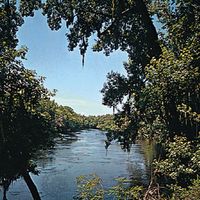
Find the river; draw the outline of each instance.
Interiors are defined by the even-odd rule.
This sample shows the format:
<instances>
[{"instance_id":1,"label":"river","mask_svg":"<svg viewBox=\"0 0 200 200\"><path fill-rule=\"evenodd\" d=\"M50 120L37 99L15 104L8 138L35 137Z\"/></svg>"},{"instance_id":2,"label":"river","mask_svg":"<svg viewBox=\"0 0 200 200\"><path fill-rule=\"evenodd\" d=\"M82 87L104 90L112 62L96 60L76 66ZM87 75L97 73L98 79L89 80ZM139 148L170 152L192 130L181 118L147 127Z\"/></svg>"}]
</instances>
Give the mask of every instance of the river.
<instances>
[{"instance_id":1,"label":"river","mask_svg":"<svg viewBox=\"0 0 200 200\"><path fill-rule=\"evenodd\" d=\"M105 149L104 144L106 137L104 132L94 129L86 130L69 135L71 136L65 135L61 138L57 139L54 148L42 153L41 154L36 161L40 172L39 176L31 175L40 193L42 200L72 200L74 195L76 194L77 187L75 178L81 175L86 175L94 173L101 177L105 187L113 186L116 182L113 178L121 177L125 177L143 184L148 184L149 175L148 159L146 159L144 149L141 144L137 144L133 145L129 153L123 151L118 143L114 142L109 146L108 150ZM7 194L8 200L27 200L32 199L31 195L23 179L19 179L12 183ZM0 198L2 198L2 190L0 190Z\"/></svg>"}]
</instances>

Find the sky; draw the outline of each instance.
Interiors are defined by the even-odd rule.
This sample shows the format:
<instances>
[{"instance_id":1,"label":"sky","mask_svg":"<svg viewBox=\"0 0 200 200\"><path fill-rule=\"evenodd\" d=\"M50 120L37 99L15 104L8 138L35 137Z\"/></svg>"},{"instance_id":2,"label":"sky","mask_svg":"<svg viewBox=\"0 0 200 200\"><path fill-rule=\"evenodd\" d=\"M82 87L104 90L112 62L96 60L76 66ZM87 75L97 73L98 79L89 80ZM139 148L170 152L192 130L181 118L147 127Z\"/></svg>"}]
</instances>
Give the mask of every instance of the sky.
<instances>
[{"instance_id":1,"label":"sky","mask_svg":"<svg viewBox=\"0 0 200 200\"><path fill-rule=\"evenodd\" d=\"M76 113L87 115L100 115L110 113L112 113L112 109L102 105L102 95L100 91L106 81L106 76L108 72L113 71L125 74L125 71L123 67L123 62L127 60L127 54L120 51L116 51L107 57L101 52L93 52L89 48L86 54L84 67L82 64L82 58L77 48L72 52L68 51L67 44L67 40L65 35L68 30L64 27L58 31L53 31L48 27L45 16L44 18L38 10L33 18L29 17L25 19L25 23L20 28L18 32L19 46L27 46L29 50L26 57L28 59L24 61L25 67L35 70L39 76L47 77L44 85L50 90L57 89L58 91L54 98L57 103L61 105L66 105L72 107Z\"/></svg>"}]
</instances>

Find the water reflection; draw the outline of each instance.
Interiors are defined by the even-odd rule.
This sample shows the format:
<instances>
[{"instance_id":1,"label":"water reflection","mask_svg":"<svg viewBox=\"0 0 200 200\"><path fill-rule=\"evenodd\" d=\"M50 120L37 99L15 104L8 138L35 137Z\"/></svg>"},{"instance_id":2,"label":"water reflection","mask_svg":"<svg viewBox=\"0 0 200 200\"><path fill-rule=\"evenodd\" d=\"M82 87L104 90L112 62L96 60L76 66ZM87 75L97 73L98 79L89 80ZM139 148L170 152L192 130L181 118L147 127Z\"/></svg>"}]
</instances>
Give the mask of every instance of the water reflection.
<instances>
[{"instance_id":1,"label":"water reflection","mask_svg":"<svg viewBox=\"0 0 200 200\"><path fill-rule=\"evenodd\" d=\"M37 186L43 200L72 200L74 195L76 194L76 177L82 175L94 173L101 177L106 188L116 184L114 178L119 177L126 177L138 183L148 184L148 177L149 169L145 159L144 152L142 148L142 144L133 145L131 150L129 153L122 151L120 145L114 142L113 142L106 151L105 146L106 135L101 131L97 130L85 130L80 133L77 133L70 136L63 135L62 139L57 139L56 144L54 148L40 153L36 161L40 172L39 176L32 175L32 177ZM13 183L10 188L7 195L9 200L28 200L32 198L22 179L20 179Z\"/></svg>"}]
</instances>

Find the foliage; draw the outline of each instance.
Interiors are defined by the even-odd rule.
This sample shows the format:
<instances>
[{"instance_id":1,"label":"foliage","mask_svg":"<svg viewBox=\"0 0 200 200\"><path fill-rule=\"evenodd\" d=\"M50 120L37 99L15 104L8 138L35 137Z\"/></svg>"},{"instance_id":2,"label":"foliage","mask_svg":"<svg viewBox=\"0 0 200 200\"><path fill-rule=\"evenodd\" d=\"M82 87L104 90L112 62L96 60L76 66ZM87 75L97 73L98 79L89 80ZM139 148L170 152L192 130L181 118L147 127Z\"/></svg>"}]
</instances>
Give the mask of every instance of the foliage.
<instances>
[{"instance_id":1,"label":"foliage","mask_svg":"<svg viewBox=\"0 0 200 200\"><path fill-rule=\"evenodd\" d=\"M39 0L24 1L26 0L12 1L9 0L0 2L3 9L6 8L8 16L14 11L18 16L21 21L19 25L23 24L23 16L34 16L34 10L42 8L43 14L47 16L47 20L49 27L53 30L59 30L65 21L67 29L66 35L69 43L69 49L72 50L78 46L80 50L80 54L84 56L89 44L89 38L93 35L95 35L96 43L93 48L94 51L99 51L104 50L105 54L109 55L113 50L120 49L127 52L132 55L137 55L135 58L136 62L144 65L148 63L149 57L160 55L161 50L158 43L158 38L155 27L153 25L151 18L152 12L148 12L149 3L140 0L132 1L116 0L118 1L101 1L93 0L82 1L60 0L62 1L52 0L43 1ZM14 22L15 30L14 35L17 30ZM6 23L9 27L12 23ZM13 18L7 19L12 21Z\"/></svg>"},{"instance_id":2,"label":"foliage","mask_svg":"<svg viewBox=\"0 0 200 200\"><path fill-rule=\"evenodd\" d=\"M56 105L55 115L57 124L57 131L60 133L65 134L72 131L76 131L87 127L88 126L85 121L86 117L78 114L73 111L73 109L67 106Z\"/></svg>"},{"instance_id":3,"label":"foliage","mask_svg":"<svg viewBox=\"0 0 200 200\"><path fill-rule=\"evenodd\" d=\"M193 60L193 56L190 50L186 49L183 49L178 58L177 58L173 52L163 49L163 53L159 60L153 59L149 65L145 69L148 82L147 86L143 90L143 99L140 100L140 104L145 105L145 113L142 117L146 118L146 122L151 119L150 123L158 120L163 123L162 127L168 131L168 136L172 137L176 134L182 133L189 138L193 138L198 132L198 126L199 122L194 120L187 114L182 110L183 106L190 107L190 111L195 113L199 113L199 108L198 104L199 100L199 79L200 75L199 73L198 66L190 66ZM160 130L161 126L157 126L158 130L156 130L156 126L151 128L153 129L155 135L160 133L166 137L167 135L165 130Z\"/></svg>"},{"instance_id":4,"label":"foliage","mask_svg":"<svg viewBox=\"0 0 200 200\"><path fill-rule=\"evenodd\" d=\"M192 200L196 200L200 198L200 190L199 192L200 185L200 181L199 179L195 179L197 180L194 180L192 184L187 188L183 188L179 186L173 185L171 187L172 193L172 197L169 199L174 200L178 200L176 199L183 200L188 200L186 199Z\"/></svg>"},{"instance_id":5,"label":"foliage","mask_svg":"<svg viewBox=\"0 0 200 200\"><path fill-rule=\"evenodd\" d=\"M103 97L103 104L115 107L121 103L122 111L119 112L117 119L128 117L128 119L130 128L125 129L129 134L132 139L139 135L141 137L160 137L163 141L169 136L173 138L173 136L182 132L189 137L193 137L198 130L199 126L197 122L192 122L184 118L183 112L179 110L183 105L191 109L192 112L198 115L199 111L199 49L199 25L198 21L199 17L198 13L199 5L197 1L181 1L177 4L173 1L171 6L169 1L150 2L149 12L155 13L160 21L163 28L160 34L160 39L162 52L158 52L161 58L143 56L134 52L129 53L129 61L123 65L127 73L123 78L123 84L118 80L113 72L108 75L107 82L102 89ZM149 60L144 63L139 61L139 58ZM112 96L113 87L115 92L113 99ZM181 40L176 40L178 36ZM125 103L121 100L126 99ZM185 29L186 23L188 27ZM120 73L116 76L120 77ZM134 139L129 140L134 142ZM190 23L187 23L189 19ZM128 131L132 129L132 132Z\"/></svg>"},{"instance_id":6,"label":"foliage","mask_svg":"<svg viewBox=\"0 0 200 200\"><path fill-rule=\"evenodd\" d=\"M97 176L94 174L87 177L85 176L79 176L77 179L77 181L79 193L77 196L77 199L88 200L103 200L104 196L104 192L103 187L101 183L101 179Z\"/></svg>"},{"instance_id":7,"label":"foliage","mask_svg":"<svg viewBox=\"0 0 200 200\"><path fill-rule=\"evenodd\" d=\"M13 174L9 172L10 166L16 165L15 169L19 174L28 164L29 160L37 149L42 148L49 144L52 137L52 131L50 122L46 116L38 110L41 100L50 98L51 94L43 85L43 77L37 77L35 72L25 69L21 61L16 57L24 54L23 50L18 51L10 49L7 49L0 57L0 75L1 79L0 90L0 103L1 107L0 118L0 132L1 130L0 141L1 169L6 170L1 172L1 176L11 178Z\"/></svg>"},{"instance_id":8,"label":"foliage","mask_svg":"<svg viewBox=\"0 0 200 200\"><path fill-rule=\"evenodd\" d=\"M151 188L145 189L141 186L132 186L130 185L130 181L125 178L117 178L116 181L117 181L116 185L109 188L104 188L102 184L102 180L97 175L93 174L91 175L85 176L81 176L77 178L78 192L77 196L73 199L86 200L97 199L101 200L106 199L126 200L142 200L140 199L149 200L185 200L189 199L191 200L195 200L199 199L200 195L199 191L200 183L199 179L198 178L193 180L192 184L187 188L179 186L175 184L171 185L168 187L168 191L170 191L170 195L162 194L157 196L153 195L153 190L162 190L162 189L155 187L157 188ZM162 191L158 191L159 193Z\"/></svg>"},{"instance_id":9,"label":"foliage","mask_svg":"<svg viewBox=\"0 0 200 200\"><path fill-rule=\"evenodd\" d=\"M199 1L195 0L163 1L126 0L100 1L95 0L75 1L63 0L31 1L8 1L0 1L0 16L1 24L0 43L1 81L1 104L3 108L1 112L1 143L12 140L12 133L20 133L25 144L30 144L30 148L25 146L29 150L35 150L43 144L38 143L39 133L49 136L51 127L54 131L63 132L73 130L77 127L99 127L117 131L111 138L117 137L124 147L128 149L138 136L157 139L165 149L159 166L166 165L167 170L161 170L163 174L176 180L178 185L185 181L182 175L186 173L196 177L199 171L197 163L199 152L198 139L199 131L199 114L200 110L199 103L200 76L199 67L200 7ZM16 32L23 22L23 16L33 16L34 10L39 8L43 9L43 14L47 16L47 21L51 29L58 30L65 22L68 29L66 35L69 42L69 49L72 50L78 46L84 62L84 56L89 45L89 38L93 36L96 42L93 47L93 51L103 51L107 55L118 48L128 53L129 60L124 64L127 74L123 75L113 72L109 74L102 90L103 98L103 104L116 108L118 112L115 116L115 125L109 126L105 123L98 123L99 118L91 116L88 118L80 117L67 108L47 105L42 99L49 95L33 72L25 70L20 61L16 59L20 56L25 56L24 51L17 51L15 48L17 44ZM159 20L161 27L161 33L155 28L152 17ZM22 121L28 125L32 119L31 132L28 126L21 127ZM42 100L44 108L38 111ZM15 81L17 77L20 81L18 86ZM164 161L171 160L171 166ZM183 149L188 151L184 157ZM175 155L179 158L177 163ZM35 128L40 132L34 132ZM14 142L14 146L20 145ZM6 121L8 126L3 125ZM4 132L5 127L9 130ZM167 141L171 146L166 145ZM16 142L20 138L16 137ZM46 143L45 137L42 137ZM178 145L184 148L180 149ZM13 72L15 75L10 76ZM40 122L36 123L39 118ZM54 119L58 120L53 123ZM121 111L118 107L122 107ZM51 122L51 126L47 125Z\"/></svg>"},{"instance_id":10,"label":"foliage","mask_svg":"<svg viewBox=\"0 0 200 200\"><path fill-rule=\"evenodd\" d=\"M84 117L84 121L85 127L90 128L95 128L99 129L103 131L110 132L115 132L119 130L119 128L114 122L114 115L108 114L105 115L91 116Z\"/></svg>"},{"instance_id":11,"label":"foliage","mask_svg":"<svg viewBox=\"0 0 200 200\"><path fill-rule=\"evenodd\" d=\"M62 26L62 20L64 20L68 29L67 36L69 43L69 49L72 50L77 46L79 47L81 55L84 55L88 47L89 38L92 34L96 36L96 43L93 48L96 51L104 50L105 54L108 55L114 50L119 48L134 54L140 54L143 58L146 52L148 52L148 56L156 55L159 53L160 49L157 42L157 35L155 29L148 13L147 8L144 2L139 0L133 1L105 1L98 1L96 0L92 1L88 0L84 1L70 1L66 0L62 1L53 1L47 0L43 5L43 11L47 18L50 29L57 30ZM140 62L146 62L146 59L140 59ZM141 38L143 42L143 46L140 46Z\"/></svg>"},{"instance_id":12,"label":"foliage","mask_svg":"<svg viewBox=\"0 0 200 200\"><path fill-rule=\"evenodd\" d=\"M192 141L188 141L187 138L179 136L178 138L176 135L173 142L169 142L166 146L165 148L166 154L165 159L160 159L162 160L154 162L157 177L162 178L164 177L165 179L168 183L172 183L180 185L183 187L185 187L191 184L192 180L196 179L200 172L200 151L199 138L196 139L198 140Z\"/></svg>"},{"instance_id":13,"label":"foliage","mask_svg":"<svg viewBox=\"0 0 200 200\"><path fill-rule=\"evenodd\" d=\"M142 199L142 195L143 187L141 186L130 186L130 180L128 180L125 178L118 178L116 179L117 183L116 186L111 187L108 192L109 194L110 195L115 197L115 199L127 199L137 200Z\"/></svg>"},{"instance_id":14,"label":"foliage","mask_svg":"<svg viewBox=\"0 0 200 200\"><path fill-rule=\"evenodd\" d=\"M105 83L103 89L100 91L104 94L103 103L104 104L110 107L116 108L117 105L121 103L122 103L124 96L126 96L128 93L127 82L126 78L118 73L117 73L112 72L107 75L107 83Z\"/></svg>"},{"instance_id":15,"label":"foliage","mask_svg":"<svg viewBox=\"0 0 200 200\"><path fill-rule=\"evenodd\" d=\"M102 186L102 181L97 175L93 174L91 175L85 176L81 176L77 178L78 190L78 194L76 198L77 199L87 200L97 199L102 200L106 198L110 197L113 199L121 200L122 199L129 199L138 200L142 199L141 192L143 191L143 187L139 186L130 186L130 181L124 178L118 178L116 179L117 183L116 185L108 189L104 189L103 184Z\"/></svg>"},{"instance_id":16,"label":"foliage","mask_svg":"<svg viewBox=\"0 0 200 200\"><path fill-rule=\"evenodd\" d=\"M118 127L115 125L114 120L114 116L112 115L106 114L108 115L103 115L96 118L98 118L98 122L97 127L98 128L105 131L109 132L113 132L118 130Z\"/></svg>"},{"instance_id":17,"label":"foliage","mask_svg":"<svg viewBox=\"0 0 200 200\"><path fill-rule=\"evenodd\" d=\"M163 150L161 156L162 159L156 163L156 175L161 175L161 182L174 182L180 185L190 185L192 181L199 173L199 160L197 159L199 155L199 129L200 125L199 116L200 109L199 104L199 82L200 78L199 67L199 13L199 3L196 1L185 1L173 2L169 5L170 1L159 1L153 5L158 18L163 25L163 29L160 35L160 39L162 52L159 58L153 57L149 60L147 65L137 62L137 53L134 58L129 54L129 62L124 64L127 73L124 79L126 79L126 86L127 92L121 95L120 89L116 87L110 77L102 90L104 103L109 106L115 103L118 96L120 100L117 105L122 103L121 99L127 97L127 101L123 103L122 110L117 114L116 123L120 127L127 122L128 125L124 132L117 135L126 143L134 142L134 137L153 138L160 142ZM108 98L109 90L107 89L110 84L110 93L113 86L118 93L112 98ZM127 118L124 123L122 119ZM167 143L172 145L168 147ZM128 147L130 145L123 145Z\"/></svg>"},{"instance_id":18,"label":"foliage","mask_svg":"<svg viewBox=\"0 0 200 200\"><path fill-rule=\"evenodd\" d=\"M0 34L0 53L4 52L6 48L10 48L14 49L17 46L18 40L16 36L17 30L18 32L18 27L22 25L23 23L24 22L22 17L19 12L18 13L16 7L14 3L9 4L9 0L7 4L6 2L0 1L0 18L1 26L0 24L1 29Z\"/></svg>"}]
</instances>

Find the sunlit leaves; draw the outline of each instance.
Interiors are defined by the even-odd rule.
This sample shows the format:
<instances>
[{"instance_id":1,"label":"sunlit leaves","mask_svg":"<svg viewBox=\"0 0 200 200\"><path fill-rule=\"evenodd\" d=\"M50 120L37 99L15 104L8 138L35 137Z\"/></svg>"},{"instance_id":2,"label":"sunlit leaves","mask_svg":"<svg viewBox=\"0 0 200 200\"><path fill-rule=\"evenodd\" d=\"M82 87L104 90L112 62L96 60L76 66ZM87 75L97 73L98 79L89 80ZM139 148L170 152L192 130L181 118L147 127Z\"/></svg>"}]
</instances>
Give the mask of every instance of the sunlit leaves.
<instances>
[{"instance_id":1,"label":"sunlit leaves","mask_svg":"<svg viewBox=\"0 0 200 200\"><path fill-rule=\"evenodd\" d=\"M174 183L182 184L184 186L189 185L192 179L194 178L196 179L200 171L200 156L199 158L200 147L198 143L199 137L197 141L188 141L187 138L183 137L176 137L175 136L174 141L168 143L166 149L167 153L166 154L166 159L161 160L154 163L155 164L157 176L159 177L159 175L169 178L174 181Z\"/></svg>"},{"instance_id":2,"label":"sunlit leaves","mask_svg":"<svg viewBox=\"0 0 200 200\"><path fill-rule=\"evenodd\" d=\"M20 12L22 16L34 16L34 11L39 9L40 7L41 9L42 1L40 0L31 0L27 1L25 0L21 0L19 1L20 5Z\"/></svg>"},{"instance_id":3,"label":"sunlit leaves","mask_svg":"<svg viewBox=\"0 0 200 200\"><path fill-rule=\"evenodd\" d=\"M17 10L15 3L9 2L11 3L7 3L10 1L4 1L4 3L0 4L0 23L1 21L0 28L0 54L3 52L6 47L13 48L15 48L17 45L18 39L17 41L16 34L18 30L18 27L22 25L23 23L23 18L22 18L20 13Z\"/></svg>"},{"instance_id":4,"label":"sunlit leaves","mask_svg":"<svg viewBox=\"0 0 200 200\"><path fill-rule=\"evenodd\" d=\"M90 200L102 200L106 198L110 198L118 200L125 199L139 200L143 198L141 194L143 190L143 186L134 186L130 187L131 181L125 178L117 178L115 179L116 183L116 185L107 189L104 188L101 178L99 177L95 174L90 174L92 175L84 176L80 176L77 178L78 190L79 193L75 199Z\"/></svg>"},{"instance_id":5,"label":"sunlit leaves","mask_svg":"<svg viewBox=\"0 0 200 200\"><path fill-rule=\"evenodd\" d=\"M77 199L89 200L103 200L104 198L104 194L105 192L102 185L102 180L97 175L93 174L89 176L79 176L77 179L77 181L79 193L77 196Z\"/></svg>"},{"instance_id":6,"label":"sunlit leaves","mask_svg":"<svg viewBox=\"0 0 200 200\"><path fill-rule=\"evenodd\" d=\"M191 66L194 59L190 49L185 48L182 50L180 50L180 54L178 58L173 52L163 48L163 53L159 59L152 59L152 60L145 70L146 72L146 77L148 82L146 87L144 90L144 94L148 96L146 99L147 106L147 110L152 109L157 110L154 117L159 114L163 119L170 115L171 120L175 120L175 117L170 109L170 104L174 104L176 113L180 109L180 105L184 104L190 106L193 110L193 112L199 113L199 109L198 105L199 99L199 79L200 75L198 66ZM183 126L188 126L187 120L191 121L189 118L184 120L183 113L178 117ZM186 128L182 130L178 127L180 132L189 132ZM181 125L176 124L177 127Z\"/></svg>"}]
</instances>

